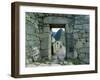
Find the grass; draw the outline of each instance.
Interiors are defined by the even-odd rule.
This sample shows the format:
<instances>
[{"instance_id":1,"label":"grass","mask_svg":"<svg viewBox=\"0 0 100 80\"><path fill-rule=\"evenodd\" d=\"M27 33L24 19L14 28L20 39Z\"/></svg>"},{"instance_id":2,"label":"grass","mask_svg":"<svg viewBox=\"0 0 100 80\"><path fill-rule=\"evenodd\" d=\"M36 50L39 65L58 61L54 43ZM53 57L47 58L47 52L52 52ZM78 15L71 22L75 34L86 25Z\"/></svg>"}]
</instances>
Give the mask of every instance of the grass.
<instances>
[{"instance_id":1,"label":"grass","mask_svg":"<svg viewBox=\"0 0 100 80\"><path fill-rule=\"evenodd\" d=\"M80 64L81 61L79 59L75 58L76 59L71 59L67 60L69 61L76 65Z\"/></svg>"}]
</instances>

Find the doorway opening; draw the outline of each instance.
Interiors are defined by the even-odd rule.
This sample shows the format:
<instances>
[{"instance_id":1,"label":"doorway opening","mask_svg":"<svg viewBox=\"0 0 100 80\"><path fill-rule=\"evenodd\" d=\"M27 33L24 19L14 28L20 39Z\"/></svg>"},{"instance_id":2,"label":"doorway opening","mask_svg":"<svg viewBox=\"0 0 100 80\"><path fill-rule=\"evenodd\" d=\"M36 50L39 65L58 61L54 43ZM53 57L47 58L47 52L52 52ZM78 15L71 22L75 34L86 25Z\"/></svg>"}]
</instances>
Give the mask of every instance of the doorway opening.
<instances>
[{"instance_id":1,"label":"doorway opening","mask_svg":"<svg viewBox=\"0 0 100 80\"><path fill-rule=\"evenodd\" d=\"M57 56L61 57L65 59L66 55L66 42L65 38L66 34L65 36L66 32L65 34L65 24L50 24L51 36L51 55L54 56L56 55Z\"/></svg>"}]
</instances>

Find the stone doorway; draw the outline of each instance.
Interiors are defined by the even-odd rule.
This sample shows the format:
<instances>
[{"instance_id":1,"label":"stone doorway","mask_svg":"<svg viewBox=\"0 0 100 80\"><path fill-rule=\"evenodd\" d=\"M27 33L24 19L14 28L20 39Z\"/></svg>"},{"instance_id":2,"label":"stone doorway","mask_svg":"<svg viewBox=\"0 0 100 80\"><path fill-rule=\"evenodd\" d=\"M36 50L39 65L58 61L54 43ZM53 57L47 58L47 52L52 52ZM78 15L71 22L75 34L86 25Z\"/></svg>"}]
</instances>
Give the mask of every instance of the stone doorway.
<instances>
[{"instance_id":1,"label":"stone doorway","mask_svg":"<svg viewBox=\"0 0 100 80\"><path fill-rule=\"evenodd\" d=\"M51 38L51 56L54 57L61 59L59 60L64 60L66 56L66 43L65 38L66 40L65 35L65 24L50 24Z\"/></svg>"}]
</instances>

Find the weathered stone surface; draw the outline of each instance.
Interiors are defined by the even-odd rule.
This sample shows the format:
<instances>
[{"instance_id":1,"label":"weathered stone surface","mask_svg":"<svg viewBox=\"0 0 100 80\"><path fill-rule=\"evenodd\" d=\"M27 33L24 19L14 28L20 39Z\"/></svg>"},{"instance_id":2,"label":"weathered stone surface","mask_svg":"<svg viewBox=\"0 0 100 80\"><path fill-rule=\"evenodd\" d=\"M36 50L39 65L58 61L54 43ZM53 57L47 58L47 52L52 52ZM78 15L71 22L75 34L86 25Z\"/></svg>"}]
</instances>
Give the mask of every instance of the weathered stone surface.
<instances>
[{"instance_id":1,"label":"weathered stone surface","mask_svg":"<svg viewBox=\"0 0 100 80\"><path fill-rule=\"evenodd\" d=\"M79 38L78 33L74 33L74 35L73 33L74 39L78 39Z\"/></svg>"},{"instance_id":2,"label":"weathered stone surface","mask_svg":"<svg viewBox=\"0 0 100 80\"><path fill-rule=\"evenodd\" d=\"M58 17L52 16L54 17L50 16L52 17L47 17L44 19L44 23L53 24L64 24L68 23L68 20L64 17Z\"/></svg>"},{"instance_id":3,"label":"weathered stone surface","mask_svg":"<svg viewBox=\"0 0 100 80\"><path fill-rule=\"evenodd\" d=\"M26 47L26 64L31 63L33 62L32 53L32 47L36 47L40 48L40 42L38 36L37 36L39 32L38 29L38 22L35 16L31 13L32 14L27 13L26 16L26 28L25 26L26 39L25 43ZM36 56L34 59L36 60Z\"/></svg>"},{"instance_id":4,"label":"weathered stone surface","mask_svg":"<svg viewBox=\"0 0 100 80\"><path fill-rule=\"evenodd\" d=\"M50 28L48 27L44 27L44 32L50 32Z\"/></svg>"},{"instance_id":5,"label":"weathered stone surface","mask_svg":"<svg viewBox=\"0 0 100 80\"><path fill-rule=\"evenodd\" d=\"M83 25L79 24L81 25L76 25L75 24L74 29L79 29L79 30L83 28Z\"/></svg>"},{"instance_id":6,"label":"weathered stone surface","mask_svg":"<svg viewBox=\"0 0 100 80\"><path fill-rule=\"evenodd\" d=\"M70 29L71 30L68 24L66 24L65 29L67 33L70 33Z\"/></svg>"},{"instance_id":7,"label":"weathered stone surface","mask_svg":"<svg viewBox=\"0 0 100 80\"><path fill-rule=\"evenodd\" d=\"M89 48L87 47L88 48L84 47L82 48L80 48L79 52L85 54L83 53L87 53L88 55L89 51Z\"/></svg>"},{"instance_id":8,"label":"weathered stone surface","mask_svg":"<svg viewBox=\"0 0 100 80\"><path fill-rule=\"evenodd\" d=\"M80 55L79 53L79 57L82 61L85 57L86 59L85 53L81 53Z\"/></svg>"},{"instance_id":9,"label":"weathered stone surface","mask_svg":"<svg viewBox=\"0 0 100 80\"><path fill-rule=\"evenodd\" d=\"M45 38L42 40L41 41L41 49L48 49L48 40L49 42L48 38L49 37Z\"/></svg>"},{"instance_id":10,"label":"weathered stone surface","mask_svg":"<svg viewBox=\"0 0 100 80\"><path fill-rule=\"evenodd\" d=\"M51 56L52 58L51 51L51 37L50 28L49 24L65 24L65 41L62 39L65 43L66 40L66 52L67 56L66 57L71 59L79 57L80 58L82 62L79 63L86 64L84 63L89 63L89 16L87 15L67 15L66 13L66 18L64 14L64 16L59 14L59 16L55 14L39 13L26 13L26 26L25 30L26 28L25 34L26 32L26 43L25 41L26 47L26 54L28 54L29 55L31 51L29 47L37 47L41 49L40 52L41 58L46 59L50 58ZM27 63L31 63L33 61L29 58L27 57L25 58L29 59L29 60L25 62Z\"/></svg>"},{"instance_id":11,"label":"weathered stone surface","mask_svg":"<svg viewBox=\"0 0 100 80\"><path fill-rule=\"evenodd\" d=\"M50 33L46 33L48 32L44 33L40 33L39 35L40 39L43 38L47 38L48 37Z\"/></svg>"},{"instance_id":12,"label":"weathered stone surface","mask_svg":"<svg viewBox=\"0 0 100 80\"><path fill-rule=\"evenodd\" d=\"M74 50L74 56L73 54L74 57L72 58L77 58L78 56L78 54L76 50Z\"/></svg>"},{"instance_id":13,"label":"weathered stone surface","mask_svg":"<svg viewBox=\"0 0 100 80\"><path fill-rule=\"evenodd\" d=\"M88 42L83 45L83 46L87 48L89 47L89 42Z\"/></svg>"},{"instance_id":14,"label":"weathered stone surface","mask_svg":"<svg viewBox=\"0 0 100 80\"><path fill-rule=\"evenodd\" d=\"M35 19L34 18L36 17L35 14L28 12L26 12L26 17L31 18Z\"/></svg>"},{"instance_id":15,"label":"weathered stone surface","mask_svg":"<svg viewBox=\"0 0 100 80\"><path fill-rule=\"evenodd\" d=\"M78 40L76 44L76 48L78 49L82 47L83 46L83 42L82 42Z\"/></svg>"},{"instance_id":16,"label":"weathered stone surface","mask_svg":"<svg viewBox=\"0 0 100 80\"><path fill-rule=\"evenodd\" d=\"M68 52L67 54L67 58L72 59L74 58L74 56L73 52Z\"/></svg>"},{"instance_id":17,"label":"weathered stone surface","mask_svg":"<svg viewBox=\"0 0 100 80\"><path fill-rule=\"evenodd\" d=\"M76 19L75 22L75 24L88 24L89 22L89 20L81 18L80 19Z\"/></svg>"},{"instance_id":18,"label":"weathered stone surface","mask_svg":"<svg viewBox=\"0 0 100 80\"><path fill-rule=\"evenodd\" d=\"M34 41L37 40L35 41L39 41L39 37L32 35L27 35L26 38L26 40L28 40L32 41L30 40Z\"/></svg>"},{"instance_id":19,"label":"weathered stone surface","mask_svg":"<svg viewBox=\"0 0 100 80\"><path fill-rule=\"evenodd\" d=\"M89 33L84 33L83 36L85 38L89 38Z\"/></svg>"},{"instance_id":20,"label":"weathered stone surface","mask_svg":"<svg viewBox=\"0 0 100 80\"><path fill-rule=\"evenodd\" d=\"M89 20L89 15L79 15L75 16L75 19L79 20L84 19L85 20Z\"/></svg>"},{"instance_id":21,"label":"weathered stone surface","mask_svg":"<svg viewBox=\"0 0 100 80\"><path fill-rule=\"evenodd\" d=\"M85 30L89 30L89 24L83 24L83 29Z\"/></svg>"},{"instance_id":22,"label":"weathered stone surface","mask_svg":"<svg viewBox=\"0 0 100 80\"><path fill-rule=\"evenodd\" d=\"M40 54L42 58L47 59L48 59L48 49L41 49L40 52L42 54Z\"/></svg>"}]
</instances>

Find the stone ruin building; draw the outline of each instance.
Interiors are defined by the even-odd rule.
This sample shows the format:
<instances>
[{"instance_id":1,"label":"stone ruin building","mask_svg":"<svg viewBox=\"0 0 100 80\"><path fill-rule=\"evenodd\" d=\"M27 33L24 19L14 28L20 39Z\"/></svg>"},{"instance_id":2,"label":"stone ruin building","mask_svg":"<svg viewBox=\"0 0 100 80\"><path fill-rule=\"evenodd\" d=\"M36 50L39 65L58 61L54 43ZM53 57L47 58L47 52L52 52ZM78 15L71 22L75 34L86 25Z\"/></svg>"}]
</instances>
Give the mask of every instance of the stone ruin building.
<instances>
[{"instance_id":1,"label":"stone ruin building","mask_svg":"<svg viewBox=\"0 0 100 80\"><path fill-rule=\"evenodd\" d=\"M81 64L89 64L89 16L87 15L78 15L64 14L42 13L38 13L26 12L26 21L25 19L26 25L26 34L25 32L26 36L26 60L27 60L30 58L27 56L31 55L31 51L32 47L35 48L33 47L38 47L38 48L40 52L40 56L42 60L50 60L52 59L51 42L51 29L49 29L56 26L60 27L64 27L65 29L65 35L66 51L66 60L72 60L72 61L76 60L76 64L77 64L77 60L81 61L78 63Z\"/></svg>"}]
</instances>

